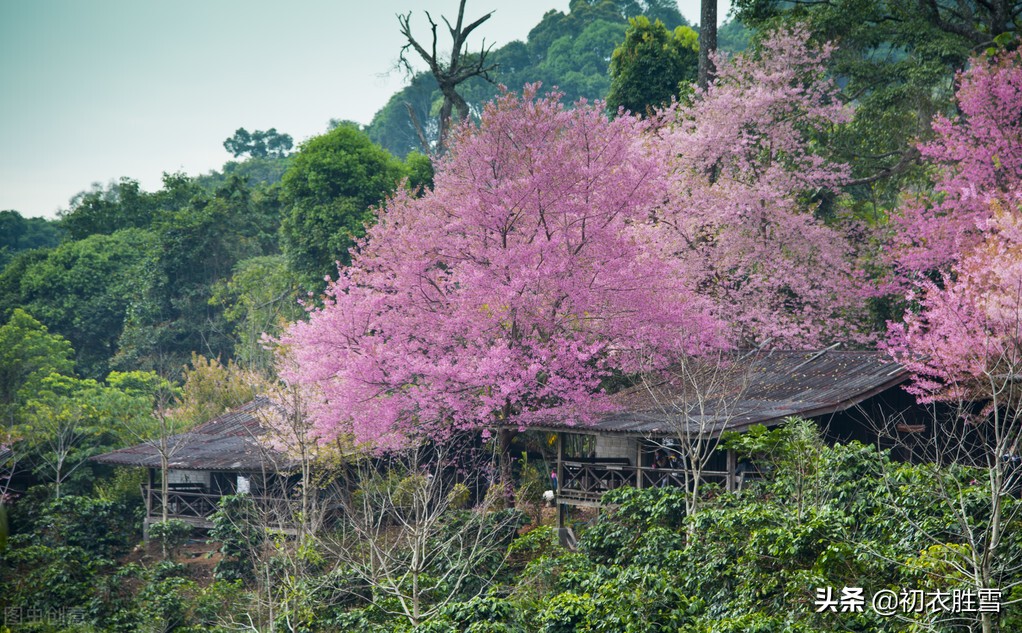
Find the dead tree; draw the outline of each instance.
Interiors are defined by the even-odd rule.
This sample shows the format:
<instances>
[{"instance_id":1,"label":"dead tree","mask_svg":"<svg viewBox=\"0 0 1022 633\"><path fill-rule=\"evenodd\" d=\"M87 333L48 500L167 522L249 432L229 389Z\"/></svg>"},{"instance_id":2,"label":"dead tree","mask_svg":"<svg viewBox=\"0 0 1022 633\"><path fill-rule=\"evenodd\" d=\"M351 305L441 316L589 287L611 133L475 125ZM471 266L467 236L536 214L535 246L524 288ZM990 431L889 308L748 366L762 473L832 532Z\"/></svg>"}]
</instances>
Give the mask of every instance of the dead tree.
<instances>
[{"instance_id":1,"label":"dead tree","mask_svg":"<svg viewBox=\"0 0 1022 633\"><path fill-rule=\"evenodd\" d=\"M425 153L432 155L441 155L445 152L452 123L452 113L456 112L459 121L466 121L469 116L469 105L457 91L458 86L472 77L480 76L489 81L489 72L495 69L496 65L487 63L487 56L492 46L487 47L484 40L477 55L469 54L467 39L472 32L492 16L491 12L464 26L464 12L466 0L460 0L458 16L454 27L445 17L441 17L451 35L451 50L449 58L445 59L438 49L438 26L429 13L425 12L431 28L432 39L428 49L412 35L410 24L411 13L398 16L400 31L407 41L400 51L399 62L410 75L413 71L408 52L413 49L428 66L443 96L443 101L439 115L439 136L436 148L430 148L426 142L426 136L420 123L412 118Z\"/></svg>"},{"instance_id":2,"label":"dead tree","mask_svg":"<svg viewBox=\"0 0 1022 633\"><path fill-rule=\"evenodd\" d=\"M896 471L882 473L891 498L924 495L951 516L951 525L931 525L918 522L896 502L890 506L942 554L945 577L940 580L948 588L963 581L975 592L1000 589L1003 605L1019 601L1009 599L1022 584L1022 555L1011 535L1022 527L1022 359L1017 349L1009 349L991 360L975 380L952 391L960 394L956 401L945 400L934 404L927 419L892 417L878 421L878 434L927 474L924 482L903 480ZM959 622L962 617L975 617L969 625L986 633L997 630L995 612L957 614ZM936 631L948 623L935 621L928 624ZM928 573L942 573L935 568Z\"/></svg>"},{"instance_id":3,"label":"dead tree","mask_svg":"<svg viewBox=\"0 0 1022 633\"><path fill-rule=\"evenodd\" d=\"M720 353L703 357L684 357L667 370L643 373L643 386L653 402L656 410L666 420L666 428L672 433L669 441L657 440L663 451L673 454L675 465L673 469L680 477L686 491L686 514L690 516L696 512L699 506L702 486L708 474L708 467L720 443L721 434L730 428L745 411L742 403L748 387L755 356L740 356ZM729 464L727 478L734 475Z\"/></svg>"},{"instance_id":4,"label":"dead tree","mask_svg":"<svg viewBox=\"0 0 1022 633\"><path fill-rule=\"evenodd\" d=\"M363 458L354 469L341 505L344 516L331 549L341 564L357 576L366 588L365 597L383 611L405 619L414 627L429 620L451 602L464 600L485 591L506 560L508 546L523 517L515 510L494 510L492 503L501 501L493 494L472 504L473 477L486 476L485 461L447 446L416 447L384 459Z\"/></svg>"}]
</instances>

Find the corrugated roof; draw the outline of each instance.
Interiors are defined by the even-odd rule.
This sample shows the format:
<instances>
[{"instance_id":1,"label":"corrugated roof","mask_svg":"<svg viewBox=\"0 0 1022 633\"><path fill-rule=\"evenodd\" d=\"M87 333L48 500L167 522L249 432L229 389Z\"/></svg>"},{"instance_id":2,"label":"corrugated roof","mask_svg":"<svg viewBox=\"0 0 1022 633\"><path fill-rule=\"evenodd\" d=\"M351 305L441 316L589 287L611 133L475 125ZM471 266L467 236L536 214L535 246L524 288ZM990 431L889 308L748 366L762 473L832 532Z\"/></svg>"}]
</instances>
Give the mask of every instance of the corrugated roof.
<instances>
[{"instance_id":1,"label":"corrugated roof","mask_svg":"<svg viewBox=\"0 0 1022 633\"><path fill-rule=\"evenodd\" d=\"M621 408L587 427L574 426L580 431L590 430L643 436L672 435L687 427L688 431L716 434L723 430L742 430L754 424L775 424L790 416L814 417L845 410L908 379L908 371L880 352L823 350L819 351L769 351L746 354L733 361L724 374L714 375L722 387L714 392L702 394L702 406L697 405L695 396L666 381L632 387L611 397ZM543 426L559 430L572 425L553 422Z\"/></svg>"},{"instance_id":2,"label":"corrugated roof","mask_svg":"<svg viewBox=\"0 0 1022 633\"><path fill-rule=\"evenodd\" d=\"M284 468L290 461L278 452L271 450L258 440L265 433L259 412L263 408L273 406L267 398L260 396L250 402L209 421L185 433L172 436L167 445L175 447L169 465L172 469L256 472L266 469ZM154 445L144 443L97 456L91 459L102 463L157 468L161 467L160 453Z\"/></svg>"}]
</instances>

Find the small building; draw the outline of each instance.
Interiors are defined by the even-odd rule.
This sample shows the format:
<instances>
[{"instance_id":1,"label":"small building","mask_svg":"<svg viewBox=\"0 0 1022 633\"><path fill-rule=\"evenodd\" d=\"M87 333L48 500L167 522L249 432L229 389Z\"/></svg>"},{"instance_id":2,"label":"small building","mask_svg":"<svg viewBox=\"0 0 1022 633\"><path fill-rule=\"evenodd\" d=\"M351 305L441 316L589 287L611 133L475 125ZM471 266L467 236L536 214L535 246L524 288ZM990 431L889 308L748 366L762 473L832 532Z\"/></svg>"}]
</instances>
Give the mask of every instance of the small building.
<instances>
[{"instance_id":1,"label":"small building","mask_svg":"<svg viewBox=\"0 0 1022 633\"><path fill-rule=\"evenodd\" d=\"M216 511L221 497L241 493L248 493L263 508L280 502L279 491L287 488L293 461L285 455L268 447L263 439L266 433L261 412L267 407L273 406L267 398L260 396L254 400L181 434L170 436L165 444L169 447L168 492L165 499L162 493L161 456L156 443L144 443L96 456L92 460L106 464L147 468L148 479L142 490L146 511L144 530L147 535L150 523L161 522L165 506L169 518L179 519L199 528L212 528L211 515Z\"/></svg>"},{"instance_id":2,"label":"small building","mask_svg":"<svg viewBox=\"0 0 1022 633\"><path fill-rule=\"evenodd\" d=\"M684 471L673 466L682 442L691 442L699 437L712 441L726 431L745 431L754 425L777 426L791 415L816 420L829 442L857 440L893 446L882 439L890 425L881 430L879 422L899 421L899 432L917 432L923 428L924 412L900 386L910 376L906 369L880 352L824 350L816 351L765 351L734 355L721 370L715 364L679 370L680 378L631 387L612 396L620 408L589 426L571 426L554 422L536 428L557 434L556 497L562 523L566 506L597 506L604 491L623 486L645 487L684 484ZM716 482L731 489L741 486L746 476L754 475L730 453L715 451L702 474L702 481Z\"/></svg>"}]
</instances>

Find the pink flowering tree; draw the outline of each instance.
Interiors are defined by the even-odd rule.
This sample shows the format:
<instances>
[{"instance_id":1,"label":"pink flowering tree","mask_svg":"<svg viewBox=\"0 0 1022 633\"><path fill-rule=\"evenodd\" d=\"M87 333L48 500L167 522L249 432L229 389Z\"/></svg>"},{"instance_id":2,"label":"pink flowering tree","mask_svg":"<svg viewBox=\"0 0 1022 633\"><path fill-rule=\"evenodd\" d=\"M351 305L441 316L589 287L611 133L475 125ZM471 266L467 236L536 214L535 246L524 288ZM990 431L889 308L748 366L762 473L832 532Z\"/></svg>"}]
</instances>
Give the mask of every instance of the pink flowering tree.
<instances>
[{"instance_id":1,"label":"pink flowering tree","mask_svg":"<svg viewBox=\"0 0 1022 633\"><path fill-rule=\"evenodd\" d=\"M848 166L830 161L823 151L826 134L836 125L848 120L850 112L839 100L837 90L825 74L825 63L833 48L811 45L807 29L799 27L775 32L756 51L717 61L718 78L690 104L676 108L673 128L663 134L673 149L676 170L671 202L661 219L673 229L661 236L667 248L680 254L697 280L700 291L714 300L735 330L735 336L743 345L814 346L829 342L861 339L858 329L862 315L861 280L856 270L854 249L845 233L822 222L814 213L820 199L837 189L849 176Z\"/></svg>"},{"instance_id":2,"label":"pink flowering tree","mask_svg":"<svg viewBox=\"0 0 1022 633\"><path fill-rule=\"evenodd\" d=\"M958 75L956 98L958 115L952 118L938 115L932 124L937 138L920 146L921 154L938 170L934 190L922 193L905 205L896 219L893 245L894 261L905 282L911 284L922 275L946 273L985 240L987 222L992 216L991 200L1004 197L1016 190L1022 176L1022 53L1017 51L993 60L974 59L969 70Z\"/></svg>"},{"instance_id":3,"label":"pink flowering tree","mask_svg":"<svg viewBox=\"0 0 1022 633\"><path fill-rule=\"evenodd\" d=\"M965 490L961 484L935 486L936 500L949 506L967 545L951 562L978 590L993 587L1009 593L1017 589L1022 562L1006 540L1018 529L1022 511L1012 498L1022 486L1020 455L1022 448L1022 53L1016 51L991 59L973 59L970 69L958 76L958 117L935 119L936 139L921 149L937 170L936 190L908 203L898 221L893 250L901 284L908 287L909 309L902 322L889 324L888 350L914 374L909 389L920 401L943 403L934 411L951 410L947 419L934 415L931 431L909 443L924 463L975 466L977 475ZM983 632L995 630L995 618L987 612L978 615ZM977 519L977 499L986 503Z\"/></svg>"},{"instance_id":4,"label":"pink flowering tree","mask_svg":"<svg viewBox=\"0 0 1022 633\"><path fill-rule=\"evenodd\" d=\"M894 250L902 285L909 287L910 310L902 323L890 324L889 348L916 376L911 390L924 401L990 397L999 386L990 382L996 376L1008 376L1022 367L1019 351L1022 316L1018 308L1022 299L1022 62L1022 52L1013 52L991 60L977 59L958 79L957 101L961 114L953 119L938 116L935 121L936 140L920 148L939 171L935 191L907 205L897 223Z\"/></svg>"},{"instance_id":5,"label":"pink flowering tree","mask_svg":"<svg viewBox=\"0 0 1022 633\"><path fill-rule=\"evenodd\" d=\"M976 400L993 401L1001 405L1017 405L1016 398L997 398L1022 370L1022 199L1014 195L1007 201L996 200L988 202L993 216L983 221L983 241L970 249L951 269L940 276L939 282L924 278L917 282L909 297L918 304L917 310L906 313L903 322L891 324L888 349L913 372L914 379L908 390L924 402Z\"/></svg>"},{"instance_id":6,"label":"pink flowering tree","mask_svg":"<svg viewBox=\"0 0 1022 633\"><path fill-rule=\"evenodd\" d=\"M644 121L628 116L606 117L600 104L563 108L555 95L537 97L535 87L527 87L522 95L506 94L487 106L477 127L463 126L437 169L434 190L416 199L401 192L388 202L351 262L329 286L323 307L311 311L309 321L293 324L280 341L292 350L298 369L282 371L288 380L308 386L317 399L310 405L322 438L351 433L355 440L386 448L400 445L410 436L446 437L460 430L501 427L505 447L513 430L548 420L583 424L612 407L599 385L612 372L662 365L676 354L698 354L726 343L711 302L697 293L683 260L649 248L648 233L670 186L669 170Z\"/></svg>"}]
</instances>

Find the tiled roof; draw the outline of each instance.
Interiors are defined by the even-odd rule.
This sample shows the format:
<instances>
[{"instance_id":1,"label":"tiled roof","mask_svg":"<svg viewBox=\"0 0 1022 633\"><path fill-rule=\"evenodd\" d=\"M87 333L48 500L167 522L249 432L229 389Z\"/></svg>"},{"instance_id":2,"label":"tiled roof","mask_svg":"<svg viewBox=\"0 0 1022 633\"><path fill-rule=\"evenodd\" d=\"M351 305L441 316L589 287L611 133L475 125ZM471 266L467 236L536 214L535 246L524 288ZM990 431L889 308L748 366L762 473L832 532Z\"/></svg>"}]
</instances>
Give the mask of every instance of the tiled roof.
<instances>
[{"instance_id":1,"label":"tiled roof","mask_svg":"<svg viewBox=\"0 0 1022 633\"><path fill-rule=\"evenodd\" d=\"M169 464L172 469L256 472L264 469L273 470L289 465L289 459L261 443L259 438L265 434L259 411L272 405L267 398L260 396L250 402L196 427L191 431L170 437L167 445L174 447ZM148 442L97 456L91 459L102 463L157 468L161 467L160 454L156 447Z\"/></svg>"},{"instance_id":2,"label":"tiled roof","mask_svg":"<svg viewBox=\"0 0 1022 633\"><path fill-rule=\"evenodd\" d=\"M769 351L747 354L733 361L724 373L715 376L722 388L702 394L700 406L695 396L665 382L635 386L611 396L620 409L604 416L591 426L577 429L636 435L674 435L686 425L688 431L715 434L723 430L742 430L754 424L775 424L790 416L814 417L842 411L899 384L908 378L908 371L882 353L874 352L825 350L821 351ZM561 430L570 425L554 422L542 426Z\"/></svg>"}]
</instances>

